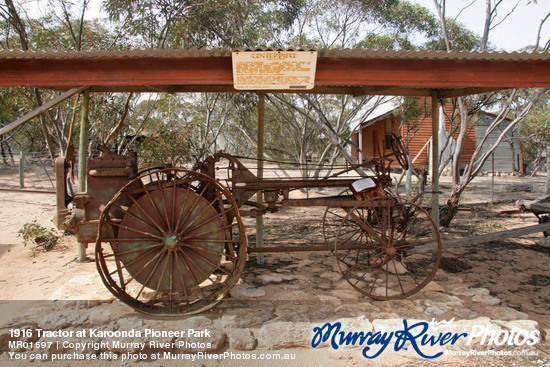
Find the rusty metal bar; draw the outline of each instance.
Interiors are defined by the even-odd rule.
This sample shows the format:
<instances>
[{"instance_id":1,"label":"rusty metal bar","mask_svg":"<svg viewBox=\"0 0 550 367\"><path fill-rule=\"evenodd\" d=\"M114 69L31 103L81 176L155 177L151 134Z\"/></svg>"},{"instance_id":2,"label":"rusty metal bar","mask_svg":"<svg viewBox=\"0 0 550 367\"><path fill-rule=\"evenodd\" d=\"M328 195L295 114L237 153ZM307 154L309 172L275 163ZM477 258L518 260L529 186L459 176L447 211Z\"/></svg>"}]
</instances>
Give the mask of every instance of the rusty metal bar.
<instances>
[{"instance_id":1,"label":"rusty metal bar","mask_svg":"<svg viewBox=\"0 0 550 367\"><path fill-rule=\"evenodd\" d=\"M506 240L506 239L524 236L539 232L541 233L549 229L550 229L550 223L543 223L545 224L540 224L524 227L492 233L456 239L447 240L442 242L442 246L446 249L454 247L474 245L489 242ZM418 253L426 253L432 251L436 248L436 242L431 242L433 243L424 244L411 249L411 252ZM494 249L498 248L498 244L496 244Z\"/></svg>"},{"instance_id":2,"label":"rusty metal bar","mask_svg":"<svg viewBox=\"0 0 550 367\"><path fill-rule=\"evenodd\" d=\"M278 247L250 248L247 249L248 253L265 253L269 252L273 253L282 252L297 252L330 251L334 251L335 247L334 245L330 246L324 245L314 245L312 246L300 246ZM346 246L338 246L338 250L344 250L365 249L365 246L358 246L348 245Z\"/></svg>"},{"instance_id":3,"label":"rusty metal bar","mask_svg":"<svg viewBox=\"0 0 550 367\"><path fill-rule=\"evenodd\" d=\"M87 87L75 87L48 102L43 105L4 127L0 128L0 136L8 133L38 116L50 109L61 103L75 94L80 92Z\"/></svg>"},{"instance_id":4,"label":"rusty metal bar","mask_svg":"<svg viewBox=\"0 0 550 367\"><path fill-rule=\"evenodd\" d=\"M368 200L366 201L359 200L352 196L336 196L332 197L307 198L303 199L283 199L280 203L281 206L298 207L339 207L343 208L364 207L372 208L387 207L387 200L373 201Z\"/></svg>"},{"instance_id":5,"label":"rusty metal bar","mask_svg":"<svg viewBox=\"0 0 550 367\"><path fill-rule=\"evenodd\" d=\"M251 182L247 182L236 186L251 190L274 189L294 189L316 187L347 187L360 178L355 178L353 179L342 179L322 180L302 179L274 180L270 179L266 180L259 179L259 181Z\"/></svg>"},{"instance_id":6,"label":"rusty metal bar","mask_svg":"<svg viewBox=\"0 0 550 367\"><path fill-rule=\"evenodd\" d=\"M29 189L20 189L4 188L0 188L0 191L14 192L29 193L33 193L52 194L56 194L56 192L54 191L37 190Z\"/></svg>"}]
</instances>

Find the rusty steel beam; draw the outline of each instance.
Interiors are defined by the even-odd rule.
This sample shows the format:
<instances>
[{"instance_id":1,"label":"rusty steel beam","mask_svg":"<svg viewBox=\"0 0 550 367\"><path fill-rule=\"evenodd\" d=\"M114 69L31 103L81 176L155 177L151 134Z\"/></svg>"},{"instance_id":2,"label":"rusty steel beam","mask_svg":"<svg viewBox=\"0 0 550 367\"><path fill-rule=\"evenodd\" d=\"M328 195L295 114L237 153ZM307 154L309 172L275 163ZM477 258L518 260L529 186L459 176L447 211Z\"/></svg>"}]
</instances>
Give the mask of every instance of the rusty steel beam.
<instances>
[{"instance_id":1,"label":"rusty steel beam","mask_svg":"<svg viewBox=\"0 0 550 367\"><path fill-rule=\"evenodd\" d=\"M550 63L546 59L530 60L492 60L431 58L427 57L420 59L404 58L318 57L314 93L375 94L401 94L404 89L410 94L426 95L427 90L442 88L460 88L454 93L476 93L478 88L529 88L550 86ZM110 91L114 89L129 91L208 91L216 92L232 90L233 86L231 56L209 57L151 57L71 57L31 58L0 58L0 86L48 87L65 89L85 85L91 86L93 91ZM300 91L308 94L313 91ZM393 90L385 87L396 87Z\"/></svg>"}]
</instances>

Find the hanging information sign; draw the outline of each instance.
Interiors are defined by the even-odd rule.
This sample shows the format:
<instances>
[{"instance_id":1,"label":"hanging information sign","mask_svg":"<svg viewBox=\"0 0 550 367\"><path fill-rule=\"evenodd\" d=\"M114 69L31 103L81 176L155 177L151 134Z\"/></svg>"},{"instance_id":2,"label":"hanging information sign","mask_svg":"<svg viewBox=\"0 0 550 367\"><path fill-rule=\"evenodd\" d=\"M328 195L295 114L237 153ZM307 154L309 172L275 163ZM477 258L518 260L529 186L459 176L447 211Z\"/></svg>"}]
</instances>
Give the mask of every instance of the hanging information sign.
<instances>
[{"instance_id":1,"label":"hanging information sign","mask_svg":"<svg viewBox=\"0 0 550 367\"><path fill-rule=\"evenodd\" d=\"M314 85L317 56L317 51L236 51L232 52L233 80L235 89L244 90L275 90L298 89L312 89Z\"/></svg>"}]
</instances>

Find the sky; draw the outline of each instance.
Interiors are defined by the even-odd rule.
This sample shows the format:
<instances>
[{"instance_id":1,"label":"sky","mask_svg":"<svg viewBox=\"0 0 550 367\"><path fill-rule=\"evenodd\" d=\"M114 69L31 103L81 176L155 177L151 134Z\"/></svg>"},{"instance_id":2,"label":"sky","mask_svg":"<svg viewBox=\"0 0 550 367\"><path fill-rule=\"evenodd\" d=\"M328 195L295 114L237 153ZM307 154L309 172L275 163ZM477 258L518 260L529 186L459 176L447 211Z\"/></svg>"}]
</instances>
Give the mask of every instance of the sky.
<instances>
[{"instance_id":1,"label":"sky","mask_svg":"<svg viewBox=\"0 0 550 367\"><path fill-rule=\"evenodd\" d=\"M489 36L489 41L500 50L511 52L516 51L526 46L535 44L539 25L541 20L550 12L550 0L538 0L536 4L531 0L521 0L518 6L512 14L499 25L490 31ZM482 35L485 20L485 0L476 0L474 4L463 11L457 19L464 24L476 34L480 36ZM459 13L461 9L470 4L473 0L446 0L446 17L456 17ZM502 19L514 6L518 0L504 0L497 19ZM541 42L542 46L547 42L550 37L550 19L548 19L542 28L541 37ZM409 0L409 2L419 4L429 9L435 14L435 8L433 0Z\"/></svg>"}]
</instances>

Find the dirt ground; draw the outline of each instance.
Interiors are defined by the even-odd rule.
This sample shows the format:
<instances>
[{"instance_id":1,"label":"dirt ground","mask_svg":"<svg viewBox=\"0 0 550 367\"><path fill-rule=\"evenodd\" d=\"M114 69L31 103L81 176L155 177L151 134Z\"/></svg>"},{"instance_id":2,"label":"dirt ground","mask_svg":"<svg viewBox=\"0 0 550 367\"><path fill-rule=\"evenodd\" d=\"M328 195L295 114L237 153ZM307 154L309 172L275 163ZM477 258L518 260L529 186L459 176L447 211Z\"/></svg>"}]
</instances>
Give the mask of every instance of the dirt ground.
<instances>
[{"instance_id":1,"label":"dirt ground","mask_svg":"<svg viewBox=\"0 0 550 367\"><path fill-rule=\"evenodd\" d=\"M18 232L24 224L34 220L46 227L53 228L51 220L55 211L55 195L49 194L0 191L0 325L4 329L9 321L33 307L39 301L54 299L63 286L78 279L92 279L96 272L94 262L76 263L76 241L74 235L62 235L56 245L48 252L34 252L24 244ZM437 283L442 284L450 279L473 288L481 287L489 289L490 295L501 300L501 304L528 315L528 319L537 321L543 334L550 331L550 249L536 244L542 234L477 245L467 245L444 250L443 256L459 259L470 265L470 269L450 275L440 271L436 276ZM530 199L543 195L545 176L533 178L497 177L494 182L491 177L479 177L466 192L460 210L450 228L442 228L443 239L461 238L536 224L537 218L529 213L506 215L502 211L515 209L514 201L518 199ZM278 213L265 216L265 245L308 245L323 244L321 231L323 210L316 208L284 208ZM292 264L319 263L331 253L300 253L290 254L266 255L266 265L257 265L255 256L250 256L242 278L247 284L256 284L260 274L276 273L282 267L292 268ZM364 359L354 357L349 352L330 350L317 351L296 348L287 350L298 355L294 365L334 366L364 364ZM451 365L550 365L549 345L547 341L538 346L539 355L535 360L523 358L486 360L477 358L462 359L449 357L444 362ZM98 283L85 281L75 286L81 293L76 292L72 298L86 300L112 300L112 295ZM505 188L508 183L526 181L534 183L534 192L509 193ZM436 365L424 359L405 358L395 355L391 365ZM245 219L250 244L255 242L254 219ZM471 310L482 315L492 312L487 305L467 304ZM113 303L116 315L135 314L132 310L121 304ZM89 245L88 256L93 258L93 245ZM443 189L450 187L447 179L442 181ZM311 279L318 275L312 265ZM376 303L379 308L389 312L388 307ZM385 361L378 361L373 365L386 365ZM212 312L223 313L223 307ZM3 177L1 182L10 182Z\"/></svg>"}]
</instances>

